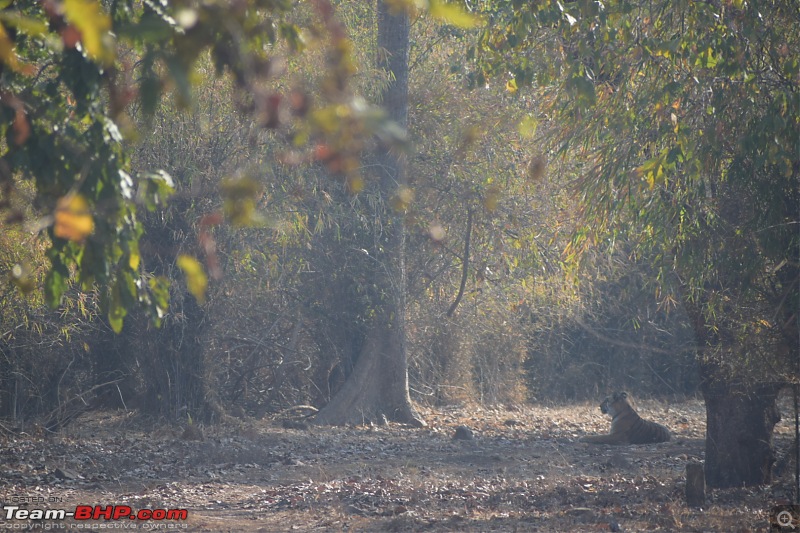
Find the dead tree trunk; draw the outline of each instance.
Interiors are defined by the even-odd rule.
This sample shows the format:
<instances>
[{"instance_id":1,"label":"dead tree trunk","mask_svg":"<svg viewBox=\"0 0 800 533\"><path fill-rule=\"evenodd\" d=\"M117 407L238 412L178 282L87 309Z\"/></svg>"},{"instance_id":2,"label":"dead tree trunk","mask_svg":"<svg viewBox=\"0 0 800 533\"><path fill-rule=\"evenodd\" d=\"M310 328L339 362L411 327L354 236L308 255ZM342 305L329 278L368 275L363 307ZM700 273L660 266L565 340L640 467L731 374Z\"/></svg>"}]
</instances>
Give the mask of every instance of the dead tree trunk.
<instances>
[{"instance_id":1,"label":"dead tree trunk","mask_svg":"<svg viewBox=\"0 0 800 533\"><path fill-rule=\"evenodd\" d=\"M686 502L688 506L698 508L704 506L706 501L704 468L701 463L688 463L685 470L686 474L686 483L685 490Z\"/></svg>"},{"instance_id":2,"label":"dead tree trunk","mask_svg":"<svg viewBox=\"0 0 800 533\"><path fill-rule=\"evenodd\" d=\"M388 420L418 426L426 425L412 405L409 394L407 353L405 333L406 291L405 242L404 212L394 212L388 208L388 198L407 185L404 158L389 146L383 146L375 153L384 208L380 213L376 244L370 255L376 258L378 266L373 272L374 285L381 288L381 296L373 303L374 313L362 348L353 370L344 386L316 416L315 422L319 424L338 425ZM404 128L407 124L407 116L409 20L405 13L392 13L384 1L378 1L378 66L388 71L390 82L383 95L382 103L391 119Z\"/></svg>"}]
</instances>

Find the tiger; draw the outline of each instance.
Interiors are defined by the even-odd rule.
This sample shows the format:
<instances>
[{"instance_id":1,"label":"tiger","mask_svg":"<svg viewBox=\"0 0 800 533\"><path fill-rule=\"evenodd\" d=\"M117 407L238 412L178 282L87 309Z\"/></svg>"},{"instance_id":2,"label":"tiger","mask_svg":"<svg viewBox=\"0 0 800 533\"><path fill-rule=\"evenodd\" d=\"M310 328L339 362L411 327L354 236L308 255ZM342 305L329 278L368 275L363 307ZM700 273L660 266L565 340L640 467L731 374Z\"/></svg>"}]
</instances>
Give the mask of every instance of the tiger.
<instances>
[{"instance_id":1,"label":"tiger","mask_svg":"<svg viewBox=\"0 0 800 533\"><path fill-rule=\"evenodd\" d=\"M612 417L610 434L601 435L585 436L580 439L581 442L597 444L646 444L666 442L672 438L669 429L663 425L641 418L628 401L628 394L624 392L615 392L613 395L606 397L600 405L601 412Z\"/></svg>"}]
</instances>

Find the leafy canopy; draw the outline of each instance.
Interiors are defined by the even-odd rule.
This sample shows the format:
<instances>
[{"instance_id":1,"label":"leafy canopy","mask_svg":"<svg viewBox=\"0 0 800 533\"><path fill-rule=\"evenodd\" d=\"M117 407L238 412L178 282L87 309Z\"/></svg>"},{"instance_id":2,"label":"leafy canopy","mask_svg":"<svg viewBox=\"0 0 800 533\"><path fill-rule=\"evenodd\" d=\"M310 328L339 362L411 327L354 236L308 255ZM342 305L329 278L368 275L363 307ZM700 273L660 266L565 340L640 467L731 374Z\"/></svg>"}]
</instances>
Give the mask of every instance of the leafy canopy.
<instances>
[{"instance_id":1,"label":"leafy canopy","mask_svg":"<svg viewBox=\"0 0 800 533\"><path fill-rule=\"evenodd\" d=\"M641 2L617 0L561 2L533 1L481 1L479 10L489 23L467 55L476 61L469 78L473 84L504 83L510 88L534 85L540 88L537 95L547 106L542 118L557 124L550 148L557 154L579 160L578 192L584 226L567 250L567 259L577 261L588 246L605 243L612 246L622 234L658 256L663 272L676 271L693 298L711 284L737 284L741 289L784 261L796 262L797 181L800 168L800 36L796 30L800 14L798 3L785 0Z\"/></svg>"}]
</instances>

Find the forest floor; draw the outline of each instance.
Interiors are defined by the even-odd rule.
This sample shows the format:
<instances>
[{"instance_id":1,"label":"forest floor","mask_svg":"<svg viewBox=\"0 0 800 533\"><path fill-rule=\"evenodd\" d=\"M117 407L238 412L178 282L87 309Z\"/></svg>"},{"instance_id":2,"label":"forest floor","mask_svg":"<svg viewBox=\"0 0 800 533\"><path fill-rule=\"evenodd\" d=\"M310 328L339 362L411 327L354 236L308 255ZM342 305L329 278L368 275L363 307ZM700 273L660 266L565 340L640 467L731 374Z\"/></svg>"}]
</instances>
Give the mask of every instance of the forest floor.
<instances>
[{"instance_id":1,"label":"forest floor","mask_svg":"<svg viewBox=\"0 0 800 533\"><path fill-rule=\"evenodd\" d=\"M430 427L412 430L391 424L379 427L284 429L279 421L251 420L192 429L155 423L126 412L89 412L55 435L0 434L0 529L116 529L206 531L660 531L767 531L770 506L785 502L792 481L783 479L764 488L709 491L706 508L691 509L684 502L684 472L687 461L703 458L705 415L701 400L691 399L669 405L653 401L637 401L639 413L670 426L674 439L669 443L640 446L609 446L578 443L580 435L608 432L609 422L596 405L534 406L501 409L467 408L421 410ZM76 506L116 506L117 510L187 509L187 520L49 521L20 519L19 510L52 509L75 510ZM790 410L783 409L784 420L776 427L776 442L783 451L789 448L792 433ZM474 431L474 440L453 440L456 426L465 425Z\"/></svg>"}]
</instances>

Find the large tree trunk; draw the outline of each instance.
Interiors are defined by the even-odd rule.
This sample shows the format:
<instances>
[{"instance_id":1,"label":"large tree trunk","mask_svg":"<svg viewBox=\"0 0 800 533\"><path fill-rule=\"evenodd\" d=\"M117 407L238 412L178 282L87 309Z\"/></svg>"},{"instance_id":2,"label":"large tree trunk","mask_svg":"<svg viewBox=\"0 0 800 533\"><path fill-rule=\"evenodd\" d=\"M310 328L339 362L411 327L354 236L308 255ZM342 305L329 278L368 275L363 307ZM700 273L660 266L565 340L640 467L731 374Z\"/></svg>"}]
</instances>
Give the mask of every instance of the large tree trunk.
<instances>
[{"instance_id":1,"label":"large tree trunk","mask_svg":"<svg viewBox=\"0 0 800 533\"><path fill-rule=\"evenodd\" d=\"M755 382L739 369L738 373L722 368L718 362L720 348L727 350L731 362L744 360L739 354L731 353L735 346L724 346L718 329L708 327L700 304L687 304L687 310L693 322L698 348L697 356L701 380L701 391L705 401L707 420L705 464L706 484L712 488L723 488L760 485L770 483L772 466L775 460L772 439L773 428L780 419L776 398L783 385L776 383Z\"/></svg>"},{"instance_id":2,"label":"large tree trunk","mask_svg":"<svg viewBox=\"0 0 800 533\"><path fill-rule=\"evenodd\" d=\"M403 333L385 321L383 326L375 321L353 371L343 387L330 402L315 416L315 423L330 425L381 423L389 420L417 426L425 426L424 422L412 406L408 391L407 365L405 361L405 343L402 337Z\"/></svg>"},{"instance_id":3,"label":"large tree trunk","mask_svg":"<svg viewBox=\"0 0 800 533\"><path fill-rule=\"evenodd\" d=\"M406 185L405 161L402 155L385 146L380 148L376 154L381 190L386 207L381 211L379 238L370 254L377 259L380 267L374 270L374 285L382 288L380 300L373 302L375 312L356 364L346 383L333 399L316 415L315 422L321 424L342 425L387 420L419 426L426 424L411 405L408 386L408 366L405 333L405 312L406 275L404 250L406 235L402 212L393 213L388 207L388 198ZM407 124L409 19L405 13L392 13L384 1L378 1L378 65L390 73L390 83L383 95L383 104L391 119L404 128Z\"/></svg>"},{"instance_id":4,"label":"large tree trunk","mask_svg":"<svg viewBox=\"0 0 800 533\"><path fill-rule=\"evenodd\" d=\"M722 488L770 484L772 467L775 460L772 442L773 427L781 418L775 401L781 386L774 384L751 386L728 382L708 376L701 387L706 406L707 422L705 465L706 485L715 488Z\"/></svg>"}]
</instances>

